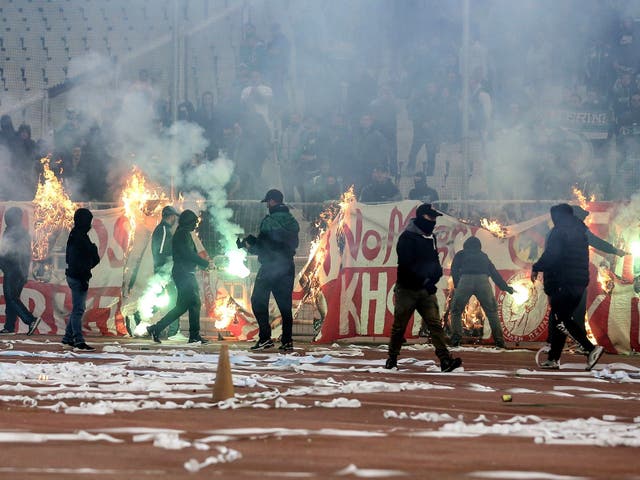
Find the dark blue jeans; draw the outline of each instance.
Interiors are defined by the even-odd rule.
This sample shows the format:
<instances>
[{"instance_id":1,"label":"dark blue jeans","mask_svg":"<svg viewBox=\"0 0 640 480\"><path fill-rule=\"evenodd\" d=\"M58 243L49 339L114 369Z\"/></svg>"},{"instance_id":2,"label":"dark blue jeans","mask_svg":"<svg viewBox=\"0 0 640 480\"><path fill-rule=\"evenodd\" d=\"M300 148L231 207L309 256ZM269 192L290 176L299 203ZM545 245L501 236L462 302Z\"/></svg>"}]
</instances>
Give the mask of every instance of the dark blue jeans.
<instances>
[{"instance_id":1,"label":"dark blue jeans","mask_svg":"<svg viewBox=\"0 0 640 480\"><path fill-rule=\"evenodd\" d=\"M67 276L67 282L71 290L72 298L72 310L68 320L66 330L63 339L63 341L76 343L75 344L84 342L84 339L82 331L82 320L86 307L86 300L88 291L86 287L86 283L74 278Z\"/></svg>"},{"instance_id":2,"label":"dark blue jeans","mask_svg":"<svg viewBox=\"0 0 640 480\"><path fill-rule=\"evenodd\" d=\"M29 325L36 319L33 314L29 311L20 298L21 293L26 283L26 280L23 275L10 269L4 270L3 285L3 292L6 304L5 311L6 319L4 329L14 332L16 320L19 317L25 324Z\"/></svg>"}]
</instances>

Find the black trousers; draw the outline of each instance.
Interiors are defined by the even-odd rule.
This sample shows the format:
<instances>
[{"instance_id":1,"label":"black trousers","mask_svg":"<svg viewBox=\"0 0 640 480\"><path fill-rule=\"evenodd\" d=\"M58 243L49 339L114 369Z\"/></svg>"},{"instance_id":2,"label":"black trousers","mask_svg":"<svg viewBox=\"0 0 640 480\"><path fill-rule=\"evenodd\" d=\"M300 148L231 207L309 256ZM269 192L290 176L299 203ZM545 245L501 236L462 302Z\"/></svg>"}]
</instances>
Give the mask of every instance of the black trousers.
<instances>
[{"instance_id":1,"label":"black trousers","mask_svg":"<svg viewBox=\"0 0 640 480\"><path fill-rule=\"evenodd\" d=\"M550 351L548 357L551 360L559 360L568 334L587 351L592 351L594 346L588 339L583 325L578 324L581 322L584 324L584 319L578 319L573 313L579 305L585 289L585 287L573 286L566 286L559 289L549 296L549 301L551 308L549 316L549 335Z\"/></svg>"},{"instance_id":2,"label":"black trousers","mask_svg":"<svg viewBox=\"0 0 640 480\"><path fill-rule=\"evenodd\" d=\"M292 297L295 269L293 259L285 264L269 265L262 265L259 270L255 281L251 298L252 311L259 325L259 338L261 342L271 339L271 327L269 319L269 303L270 295L273 294L282 318L282 332L281 343L288 343L292 341L292 326L293 322L292 307Z\"/></svg>"},{"instance_id":3,"label":"black trousers","mask_svg":"<svg viewBox=\"0 0 640 480\"><path fill-rule=\"evenodd\" d=\"M189 324L189 339L196 340L200 338L200 319L201 303L198 284L194 273L182 275L173 276L177 291L177 298L175 307L156 323L154 327L159 334L168 326L178 319L188 310Z\"/></svg>"},{"instance_id":4,"label":"black trousers","mask_svg":"<svg viewBox=\"0 0 640 480\"><path fill-rule=\"evenodd\" d=\"M20 273L13 269L7 268L3 273L3 292L5 299L5 323L4 328L9 331L13 332L15 328L15 324L18 317L26 324L29 325L37 318L29 311L20 298L21 293L26 283L26 278Z\"/></svg>"}]
</instances>

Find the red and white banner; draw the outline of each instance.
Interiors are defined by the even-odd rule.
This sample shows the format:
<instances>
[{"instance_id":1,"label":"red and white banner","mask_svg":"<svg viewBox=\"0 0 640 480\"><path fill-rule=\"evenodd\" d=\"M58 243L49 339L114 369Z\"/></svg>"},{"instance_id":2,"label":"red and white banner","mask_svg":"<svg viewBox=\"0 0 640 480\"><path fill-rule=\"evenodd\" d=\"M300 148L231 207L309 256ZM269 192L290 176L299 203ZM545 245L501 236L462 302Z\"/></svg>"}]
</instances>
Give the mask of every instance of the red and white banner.
<instances>
[{"instance_id":1,"label":"red and white banner","mask_svg":"<svg viewBox=\"0 0 640 480\"><path fill-rule=\"evenodd\" d=\"M316 302L325 315L317 340L323 342L357 338L384 341L388 338L393 321L393 290L395 285L397 257L395 250L396 241L415 214L416 202L406 201L394 204L368 205L354 203L347 209L342 222L335 222L320 241L319 254L311 260L299 279L294 298L301 299L313 271L319 290ZM531 266L540 256L544 247L544 240L551 226L549 215L544 215L519 224L507 226L505 238L498 238L487 230L460 222L455 218L446 215L439 218L435 231L444 275L438 285L438 297L442 312L448 292L451 260L468 237L474 235L481 240L484 249L508 283L526 286L529 290L528 300L519 304L514 297L496 289L499 314L506 341L545 341L548 321L548 303L540 282L532 285L529 279ZM588 292L588 310L591 329L599 344L606 346L608 351L624 353L638 349L638 303L629 273L613 279L615 286L611 294L604 293L597 280L597 269L605 258L592 250L591 280ZM595 203L590 205L592 231L606 239L615 204ZM625 260L629 263L630 257L622 259L608 255L612 270L621 270ZM407 337L417 336L421 322L411 321L408 328Z\"/></svg>"},{"instance_id":2,"label":"red and white banner","mask_svg":"<svg viewBox=\"0 0 640 480\"><path fill-rule=\"evenodd\" d=\"M325 317L316 340L322 343L355 338L387 341L393 321L393 290L396 280L396 240L415 215L416 202L406 201L394 204L376 205L350 204L342 222L335 222L320 240L318 254L311 259L298 278L294 300L301 300L305 290L301 285L311 285L319 290L314 302ZM443 313L448 287L449 270L453 257L468 236L475 235L481 240L484 249L508 283L530 286L529 300L517 304L513 297L496 289L500 318L507 341L544 341L546 337L548 306L541 284L531 285L529 278L531 264L541 255L550 225L549 215L544 215L506 228L507 237L498 238L485 229L469 225L446 215L439 218L435 231L441 261L445 274L438 286L438 299ZM130 224L122 208L94 211L93 228L88 236L98 245L101 262L93 271L87 299L87 308L83 322L86 333L104 335L126 335L123 311L135 303L152 273L152 262L148 239L158 219L150 217L137 227L132 247L129 251ZM633 287L633 260L630 256L622 258L591 251L591 280L588 291L588 316L591 329L597 341L611 352L626 353L640 350L640 308ZM64 251L68 232L62 231L50 246L51 254L46 263L32 263L32 270L40 272L37 280L31 275L21 298L34 315L44 317L38 333L62 334L71 306L71 296L64 277ZM224 329L239 339L251 339L257 334L257 325L249 310L250 280L241 281L244 299L237 303L237 285L207 272L203 282L203 312L213 313L216 301L229 298L238 308L230 324ZM615 225L616 204L592 202L589 206L592 231L603 238L619 239L628 225ZM25 202L0 204L0 216L10 206L20 206L25 212L25 226L33 233L32 204ZM610 265L612 291L605 292L597 279L602 264ZM420 322L411 322L406 336L417 336ZM0 321L4 322L4 297L0 304ZM25 332L27 327L18 320L18 332Z\"/></svg>"}]
</instances>

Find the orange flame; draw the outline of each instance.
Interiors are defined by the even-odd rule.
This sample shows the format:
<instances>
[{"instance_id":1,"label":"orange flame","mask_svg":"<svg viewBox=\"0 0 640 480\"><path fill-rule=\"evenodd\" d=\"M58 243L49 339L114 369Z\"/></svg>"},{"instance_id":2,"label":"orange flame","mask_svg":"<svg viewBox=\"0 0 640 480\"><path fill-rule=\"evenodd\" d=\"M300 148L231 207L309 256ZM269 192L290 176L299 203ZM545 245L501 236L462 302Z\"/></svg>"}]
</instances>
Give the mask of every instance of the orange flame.
<instances>
[{"instance_id":1,"label":"orange flame","mask_svg":"<svg viewBox=\"0 0 640 480\"><path fill-rule=\"evenodd\" d=\"M76 207L64 189L62 182L58 179L50 167L50 157L45 157L40 160L43 167L43 172L38 184L35 196L33 200L34 206L34 240L32 246L32 252L34 260L44 260L49 252L49 242L52 235L64 228L71 229L73 225L73 217Z\"/></svg>"},{"instance_id":2,"label":"orange flame","mask_svg":"<svg viewBox=\"0 0 640 480\"><path fill-rule=\"evenodd\" d=\"M574 186L572 188L572 192L577 202L580 206L581 207L586 210L589 202L593 202L596 200L595 195L591 195L588 200L585 195L578 187Z\"/></svg>"},{"instance_id":3,"label":"orange flame","mask_svg":"<svg viewBox=\"0 0 640 480\"><path fill-rule=\"evenodd\" d=\"M613 276L610 271L606 266L601 264L598 268L597 279L602 289L607 295L611 294L612 290L613 290L615 285L614 281Z\"/></svg>"},{"instance_id":4,"label":"orange flame","mask_svg":"<svg viewBox=\"0 0 640 480\"><path fill-rule=\"evenodd\" d=\"M499 238L505 238L508 233L508 229L502 225L496 220L490 220L486 218L482 218L480 222L481 227L487 230L495 236Z\"/></svg>"},{"instance_id":5,"label":"orange flame","mask_svg":"<svg viewBox=\"0 0 640 480\"><path fill-rule=\"evenodd\" d=\"M323 242L325 232L329 230L335 222L338 222L337 229L337 236L341 233L350 208L356 201L353 184L341 195L340 201L332 203L328 206L320 213L316 222L319 232L316 237L311 243L310 248L309 260L306 268L300 275L300 282L304 290L304 294L294 314L294 319L298 314L302 306L310 300L315 300L320 293L320 272L326 256L328 246Z\"/></svg>"},{"instance_id":6,"label":"orange flame","mask_svg":"<svg viewBox=\"0 0 640 480\"><path fill-rule=\"evenodd\" d=\"M121 201L130 226L129 247L133 245L137 221L142 215L150 216L159 214L161 208L169 202L169 199L159 187L150 183L138 167L134 166L130 175L126 182L121 194Z\"/></svg>"},{"instance_id":7,"label":"orange flame","mask_svg":"<svg viewBox=\"0 0 640 480\"><path fill-rule=\"evenodd\" d=\"M237 303L229 296L226 298L221 298L216 300L213 317L215 318L215 322L214 322L216 329L221 330L226 329L234 319L238 309Z\"/></svg>"}]
</instances>

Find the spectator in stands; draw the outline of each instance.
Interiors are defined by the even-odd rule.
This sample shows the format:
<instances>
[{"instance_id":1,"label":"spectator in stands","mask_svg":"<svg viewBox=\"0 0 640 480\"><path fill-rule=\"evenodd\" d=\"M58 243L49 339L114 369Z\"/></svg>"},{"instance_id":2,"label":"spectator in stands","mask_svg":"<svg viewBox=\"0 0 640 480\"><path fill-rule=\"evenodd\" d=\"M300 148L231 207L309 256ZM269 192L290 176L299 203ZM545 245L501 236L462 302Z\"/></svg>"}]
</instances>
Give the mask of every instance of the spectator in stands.
<instances>
[{"instance_id":1,"label":"spectator in stands","mask_svg":"<svg viewBox=\"0 0 640 480\"><path fill-rule=\"evenodd\" d=\"M220 119L214 105L214 97L212 92L207 91L202 94L199 107L195 114L194 119L204 130L204 135L210 145L207 148L207 157L214 160L218 155L218 151L221 147L221 138Z\"/></svg>"},{"instance_id":2,"label":"spectator in stands","mask_svg":"<svg viewBox=\"0 0 640 480\"><path fill-rule=\"evenodd\" d=\"M397 279L395 290L394 320L389 340L388 357L384 368L391 369L397 367L397 361L409 321L416 309L427 325L443 372L451 372L462 364L461 359L452 357L447 349L445 336L440 317L436 293L437 289L436 285L442 276L442 269L438 255L436 238L433 234L437 217L442 215L427 204L422 204L416 210L416 216L400 236L396 248L398 258Z\"/></svg>"},{"instance_id":3,"label":"spectator in stands","mask_svg":"<svg viewBox=\"0 0 640 480\"><path fill-rule=\"evenodd\" d=\"M483 77L482 71L477 67L472 73L469 80L469 96L470 100L469 125L470 130L480 137L485 143L491 128L493 106L491 94L487 84Z\"/></svg>"},{"instance_id":4,"label":"spectator in stands","mask_svg":"<svg viewBox=\"0 0 640 480\"><path fill-rule=\"evenodd\" d=\"M393 182L390 177L389 171L383 166L377 166L373 168L371 175L372 182L365 186L362 190L359 197L359 201L363 203L375 203L392 202L402 200L401 194L398 188Z\"/></svg>"},{"instance_id":5,"label":"spectator in stands","mask_svg":"<svg viewBox=\"0 0 640 480\"><path fill-rule=\"evenodd\" d=\"M264 71L266 51L265 43L258 37L256 27L252 24L248 23L243 26L243 38L239 48L239 57L240 63L246 65L250 71Z\"/></svg>"},{"instance_id":6,"label":"spectator in stands","mask_svg":"<svg viewBox=\"0 0 640 480\"><path fill-rule=\"evenodd\" d=\"M419 171L414 174L414 187L410 191L408 197L411 200L419 200L425 203L433 203L439 201L439 196L436 190L432 188L427 185L426 177L423 172Z\"/></svg>"},{"instance_id":7,"label":"spectator in stands","mask_svg":"<svg viewBox=\"0 0 640 480\"><path fill-rule=\"evenodd\" d=\"M84 142L83 135L83 130L81 124L80 116L74 109L67 109L65 113L65 122L59 129L54 132L54 141L56 150L63 158L70 155L72 148L79 145L81 146Z\"/></svg>"},{"instance_id":8,"label":"spectator in stands","mask_svg":"<svg viewBox=\"0 0 640 480\"><path fill-rule=\"evenodd\" d=\"M398 174L397 155L397 111L396 102L391 89L387 84L380 87L378 97L371 102L370 109L374 122L374 127L384 136L389 147L389 167L392 176L397 179Z\"/></svg>"},{"instance_id":9,"label":"spectator in stands","mask_svg":"<svg viewBox=\"0 0 640 480\"><path fill-rule=\"evenodd\" d=\"M363 115L368 114L369 106L376 96L377 90L377 84L376 80L364 62L359 62L355 67L355 74L348 85L345 111L349 113L349 123L351 127L355 129L358 121L362 124L361 120Z\"/></svg>"},{"instance_id":10,"label":"spectator in stands","mask_svg":"<svg viewBox=\"0 0 640 480\"><path fill-rule=\"evenodd\" d=\"M632 94L630 100L630 104L629 108L625 110L620 113L619 121L619 125L623 126L640 125L640 92L636 92Z\"/></svg>"},{"instance_id":11,"label":"spectator in stands","mask_svg":"<svg viewBox=\"0 0 640 480\"><path fill-rule=\"evenodd\" d=\"M177 120L187 122L195 122L195 110L193 104L188 100L181 102L177 107Z\"/></svg>"},{"instance_id":12,"label":"spectator in stands","mask_svg":"<svg viewBox=\"0 0 640 480\"><path fill-rule=\"evenodd\" d=\"M354 183L359 190L368 181L367 172L371 172L371 166L379 166L388 172L389 168L390 149L387 139L373 125L374 120L372 114L366 113L360 117L360 127L355 142L355 161L348 167L348 183Z\"/></svg>"},{"instance_id":13,"label":"spectator in stands","mask_svg":"<svg viewBox=\"0 0 640 480\"><path fill-rule=\"evenodd\" d=\"M0 117L0 145L4 145L10 152L14 152L17 140L17 135L13 125L12 120L10 116L5 114Z\"/></svg>"},{"instance_id":14,"label":"spectator in stands","mask_svg":"<svg viewBox=\"0 0 640 480\"><path fill-rule=\"evenodd\" d=\"M160 336L163 330L177 320L188 310L189 326L189 338L188 343L198 343L205 344L210 342L200 335L200 317L201 303L198 283L195 275L196 267L203 269L208 268L209 264L208 260L198 255L192 236L198 221L198 216L191 210L185 210L179 215L178 226L172 239L172 251L173 259L172 276L177 289L177 299L175 307L154 325L146 328L155 343L161 343Z\"/></svg>"},{"instance_id":15,"label":"spectator in stands","mask_svg":"<svg viewBox=\"0 0 640 480\"><path fill-rule=\"evenodd\" d=\"M623 72L615 82L613 86L611 94L612 100L612 107L617 118L630 107L630 100L632 95L635 90L635 86L633 85L631 72Z\"/></svg>"},{"instance_id":16,"label":"spectator in stands","mask_svg":"<svg viewBox=\"0 0 640 480\"><path fill-rule=\"evenodd\" d=\"M6 210L4 217L6 226L0 246L0 268L3 272L3 291L5 302L5 321L4 328L0 330L0 334L14 334L16 321L19 317L28 327L27 335L32 335L42 319L34 316L21 301L20 296L28 279L31 256L31 239L28 232L23 225L23 211L17 207L11 207Z\"/></svg>"},{"instance_id":17,"label":"spectator in stands","mask_svg":"<svg viewBox=\"0 0 640 480\"><path fill-rule=\"evenodd\" d=\"M475 295L486 315L490 325L495 346L502 349L506 348L503 336L502 327L498 318L498 310L494 292L488 280L489 276L501 290L511 294L515 291L505 281L495 267L493 263L485 253L481 250L482 246L480 241L477 237L473 236L465 240L462 250L456 253L451 264L451 274L455 290L451 303L451 324L452 328L451 345L456 347L460 345L463 333L461 316L471 297Z\"/></svg>"},{"instance_id":18,"label":"spectator in stands","mask_svg":"<svg viewBox=\"0 0 640 480\"><path fill-rule=\"evenodd\" d=\"M326 157L330 163L332 171L336 172L345 188L349 187L353 181L349 173L354 162L354 147L351 134L346 117L340 113L334 113L331 117L327 130L326 142Z\"/></svg>"},{"instance_id":19,"label":"spectator in stands","mask_svg":"<svg viewBox=\"0 0 640 480\"><path fill-rule=\"evenodd\" d=\"M274 96L279 104L283 105L286 101L285 83L289 72L290 52L291 48L290 43L286 36L282 32L280 24L274 23L271 27L271 37L267 44L266 51L266 59L265 72L268 80L274 91Z\"/></svg>"},{"instance_id":20,"label":"spectator in stands","mask_svg":"<svg viewBox=\"0 0 640 480\"><path fill-rule=\"evenodd\" d=\"M24 187L24 198L12 198L15 200L33 200L38 180L39 163L37 160L37 145L31 138L31 129L29 125L23 124L18 127L18 134L14 148L13 161L13 173L15 181Z\"/></svg>"},{"instance_id":21,"label":"spectator in stands","mask_svg":"<svg viewBox=\"0 0 640 480\"><path fill-rule=\"evenodd\" d=\"M282 124L282 134L279 143L279 149L278 149L281 172L294 172L298 154L302 149L302 145L305 128L302 115L298 112L292 112L284 116ZM286 182L284 195L291 199L295 198L295 182Z\"/></svg>"},{"instance_id":22,"label":"spectator in stands","mask_svg":"<svg viewBox=\"0 0 640 480\"><path fill-rule=\"evenodd\" d=\"M631 73L638 68L640 61L639 40L633 17L627 16L622 19L619 30L617 34L617 40L614 49L614 68L619 72L627 72Z\"/></svg>"},{"instance_id":23,"label":"spectator in stands","mask_svg":"<svg viewBox=\"0 0 640 480\"><path fill-rule=\"evenodd\" d=\"M275 344L271 338L271 327L269 319L269 298L272 293L280 311L282 322L282 331L280 351L285 352L293 351L292 334L293 317L292 312L292 297L295 268L293 257L298 246L299 224L283 202L284 196L279 190L273 189L268 191L262 201L267 203L269 213L261 222L258 237L250 235L237 244L253 254L257 254L260 267L256 277L251 300L252 310L259 326L259 338L250 349L255 351L273 348Z\"/></svg>"},{"instance_id":24,"label":"spectator in stands","mask_svg":"<svg viewBox=\"0 0 640 480\"><path fill-rule=\"evenodd\" d=\"M305 201L312 203L309 205L305 205L303 211L305 218L314 222L317 217L325 207L321 203L332 200L339 200L342 190L338 182L337 177L331 170L330 163L326 160L321 162L319 170L315 175L312 175L305 187Z\"/></svg>"},{"instance_id":25,"label":"spectator in stands","mask_svg":"<svg viewBox=\"0 0 640 480\"><path fill-rule=\"evenodd\" d=\"M613 65L613 56L610 45L601 38L596 35L590 38L590 44L588 47L585 62L585 81L587 88L592 89L598 92L606 92L614 82L615 78L615 71Z\"/></svg>"},{"instance_id":26,"label":"spectator in stands","mask_svg":"<svg viewBox=\"0 0 640 480\"><path fill-rule=\"evenodd\" d=\"M438 85L433 81L428 81L424 89L418 92L411 98L407 107L408 111L413 127L413 136L407 163L407 170L410 172L415 170L416 166L417 156L422 147L425 146L426 150L427 158L426 164L424 169L428 177L434 174L436 153L440 143L438 123L440 119L437 112L440 112Z\"/></svg>"},{"instance_id":27,"label":"spectator in stands","mask_svg":"<svg viewBox=\"0 0 640 480\"><path fill-rule=\"evenodd\" d=\"M71 291L72 301L72 310L69 316L65 333L61 341L63 346L82 351L93 351L96 349L85 342L82 330L82 320L86 307L86 300L90 280L92 276L91 271L100 261L97 247L89 238L88 233L92 226L93 215L87 208L78 208L74 214L74 226L70 232L66 247L66 259L67 267L65 271L67 282Z\"/></svg>"},{"instance_id":28,"label":"spectator in stands","mask_svg":"<svg viewBox=\"0 0 640 480\"><path fill-rule=\"evenodd\" d=\"M596 364L604 352L603 347L593 345L586 336L583 329L577 326L573 313L578 306L584 290L589 283L589 257L587 229L584 223L575 216L572 207L567 204L558 204L550 208L551 217L554 225L547 238L543 254L532 266L531 280L536 281L539 272L543 272L544 291L548 295L551 308L549 316L549 341L551 345L548 354L548 359L539 366L544 369L559 369L559 361L566 341L567 333L580 344L585 351L589 352L586 369L591 370Z\"/></svg>"}]
</instances>

